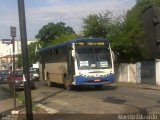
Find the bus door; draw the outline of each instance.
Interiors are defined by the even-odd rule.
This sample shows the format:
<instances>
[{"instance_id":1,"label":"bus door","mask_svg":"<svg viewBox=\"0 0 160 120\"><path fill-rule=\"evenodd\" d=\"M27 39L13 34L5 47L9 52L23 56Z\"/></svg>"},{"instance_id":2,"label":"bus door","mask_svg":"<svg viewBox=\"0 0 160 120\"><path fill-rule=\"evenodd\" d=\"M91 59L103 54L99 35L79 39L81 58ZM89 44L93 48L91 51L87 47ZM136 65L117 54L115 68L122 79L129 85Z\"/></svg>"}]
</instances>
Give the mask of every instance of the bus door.
<instances>
[{"instance_id":1,"label":"bus door","mask_svg":"<svg viewBox=\"0 0 160 120\"><path fill-rule=\"evenodd\" d=\"M70 84L73 82L73 76L75 71L74 68L75 70L74 63L74 58L72 56L72 49L73 51L72 45L68 45L68 49L67 52L68 50L67 55L67 66L68 74L67 72L68 76L68 80Z\"/></svg>"}]
</instances>

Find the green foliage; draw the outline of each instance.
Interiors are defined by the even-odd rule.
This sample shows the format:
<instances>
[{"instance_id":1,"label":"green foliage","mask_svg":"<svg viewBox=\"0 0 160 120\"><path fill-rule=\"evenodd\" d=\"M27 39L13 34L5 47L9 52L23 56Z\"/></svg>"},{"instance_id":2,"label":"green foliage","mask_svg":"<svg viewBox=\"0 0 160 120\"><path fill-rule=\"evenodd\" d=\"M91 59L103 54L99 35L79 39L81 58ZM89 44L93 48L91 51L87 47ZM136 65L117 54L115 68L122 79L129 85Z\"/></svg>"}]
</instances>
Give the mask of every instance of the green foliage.
<instances>
[{"instance_id":1,"label":"green foliage","mask_svg":"<svg viewBox=\"0 0 160 120\"><path fill-rule=\"evenodd\" d=\"M73 29L71 27L67 26L66 25L65 23L61 22L60 22L56 24L54 23L49 23L41 28L39 31L39 32L36 36L37 40L38 38L40 42L42 46L42 47L46 47L50 45L50 41L51 42L56 39L59 38L60 35L63 34L71 34L75 33Z\"/></svg>"},{"instance_id":2,"label":"green foliage","mask_svg":"<svg viewBox=\"0 0 160 120\"><path fill-rule=\"evenodd\" d=\"M136 5L129 11L127 13L124 17L118 17L114 19L109 11L107 11L104 13L97 14L93 14L88 16L84 19L84 28L83 32L85 37L91 37L108 38L111 42L112 48L117 55L119 56L118 59L119 62L134 62L142 60L146 60L153 59L147 54L146 50L147 50L145 42L145 38L143 24L141 16L143 11L151 5L160 6L160 0L137 0Z\"/></svg>"},{"instance_id":3,"label":"green foliage","mask_svg":"<svg viewBox=\"0 0 160 120\"><path fill-rule=\"evenodd\" d=\"M85 37L101 38L106 38L106 37L108 33L110 28L110 24L112 19L111 18L111 12L107 11L104 13L94 14L90 15L85 18L84 17L83 23L84 21L84 25L83 29L84 27L83 33Z\"/></svg>"},{"instance_id":4,"label":"green foliage","mask_svg":"<svg viewBox=\"0 0 160 120\"><path fill-rule=\"evenodd\" d=\"M60 22L56 24L52 23L49 23L41 28L39 31L39 32L36 36L36 38L40 39L37 41L39 42L33 42L28 45L28 52L29 60L29 64L31 67L33 63L37 62L39 58L38 50L38 48L40 44L43 48L44 47L50 46L61 42L65 42L64 41L80 37L74 34L75 33L73 29L71 27L67 26L66 25L65 23L61 22ZM22 57L20 53L18 56L17 54L17 58L16 63L17 67L21 68L22 66ZM37 52L36 50L37 48Z\"/></svg>"},{"instance_id":5,"label":"green foliage","mask_svg":"<svg viewBox=\"0 0 160 120\"><path fill-rule=\"evenodd\" d=\"M28 51L29 57L29 63L31 67L32 65L32 64L36 63L38 60L39 55L38 54L38 47L39 43L37 42L33 42L29 44L28 47L29 53Z\"/></svg>"},{"instance_id":6,"label":"green foliage","mask_svg":"<svg viewBox=\"0 0 160 120\"><path fill-rule=\"evenodd\" d=\"M67 41L78 38L79 38L81 37L75 34L61 34L60 37L51 42L50 46L61 43Z\"/></svg>"},{"instance_id":7,"label":"green foliage","mask_svg":"<svg viewBox=\"0 0 160 120\"><path fill-rule=\"evenodd\" d=\"M32 64L37 62L38 60L39 55L38 54L38 47L39 43L37 42L33 42L29 44L28 47L28 52L29 62L29 66L32 66ZM17 68L21 68L23 66L22 55L23 54L18 54L17 57L16 64ZM35 51L36 49L37 47L37 51Z\"/></svg>"},{"instance_id":8,"label":"green foliage","mask_svg":"<svg viewBox=\"0 0 160 120\"><path fill-rule=\"evenodd\" d=\"M137 0L136 5L130 10L127 13L124 17L113 18L113 17L110 11L107 11L103 13L93 14L90 15L83 19L84 24L83 29L83 31L84 37L101 38L106 38L110 39L112 47L114 51L119 57L118 61L121 62L135 62L141 60L145 60L149 59L147 52L146 54L145 38L141 16L142 13L144 9L152 5L159 6L160 4L160 0ZM46 47L63 42L72 39L80 37L74 34L75 33L73 29L62 22L60 22L56 24L54 23L49 23L41 28L36 36L38 39L39 45L40 43L42 47ZM29 48L30 52L30 55L32 59L31 62L32 63L36 60L37 60L38 56L34 56L34 50L35 46L34 44L29 46L32 48Z\"/></svg>"},{"instance_id":9,"label":"green foliage","mask_svg":"<svg viewBox=\"0 0 160 120\"><path fill-rule=\"evenodd\" d=\"M150 59L147 53L146 54L145 37L144 32L143 25L141 17L143 10L152 5L160 5L160 1L158 0L137 0L137 2L135 6L129 11L128 12L125 18L123 24L122 22L117 20L113 25L111 31L113 33L110 38L112 43L112 46L115 52L117 52L119 55L119 61L122 62L135 62L141 60L145 60L152 59L151 57Z\"/></svg>"}]
</instances>

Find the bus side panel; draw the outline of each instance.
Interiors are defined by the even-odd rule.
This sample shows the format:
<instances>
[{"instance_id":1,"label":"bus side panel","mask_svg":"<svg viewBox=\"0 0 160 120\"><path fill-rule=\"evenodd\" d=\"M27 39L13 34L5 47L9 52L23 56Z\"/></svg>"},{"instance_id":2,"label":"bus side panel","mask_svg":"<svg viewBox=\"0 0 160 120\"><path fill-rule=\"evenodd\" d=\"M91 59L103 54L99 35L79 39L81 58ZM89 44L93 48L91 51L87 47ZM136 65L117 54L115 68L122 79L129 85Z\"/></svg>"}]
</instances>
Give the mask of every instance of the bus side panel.
<instances>
[{"instance_id":1,"label":"bus side panel","mask_svg":"<svg viewBox=\"0 0 160 120\"><path fill-rule=\"evenodd\" d=\"M64 81L64 76L67 72L67 62L60 62L58 63L47 63L46 66L46 72L47 72L49 76L50 82L53 82L62 84Z\"/></svg>"}]
</instances>

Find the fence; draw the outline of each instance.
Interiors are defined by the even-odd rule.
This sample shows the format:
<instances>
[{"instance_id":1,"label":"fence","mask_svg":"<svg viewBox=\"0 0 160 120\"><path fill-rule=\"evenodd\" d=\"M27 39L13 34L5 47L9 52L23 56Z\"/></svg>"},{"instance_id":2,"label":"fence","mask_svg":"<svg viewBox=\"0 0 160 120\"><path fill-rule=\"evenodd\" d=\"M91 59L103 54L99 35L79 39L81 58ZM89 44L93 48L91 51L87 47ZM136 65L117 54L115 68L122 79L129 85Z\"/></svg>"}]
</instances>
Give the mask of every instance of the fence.
<instances>
[{"instance_id":1,"label":"fence","mask_svg":"<svg viewBox=\"0 0 160 120\"><path fill-rule=\"evenodd\" d=\"M160 60L155 60L157 61L149 62L139 62L135 64L129 64L121 63L119 66L117 74L117 81L119 82L123 82L138 83L147 84L156 85L160 85Z\"/></svg>"}]
</instances>

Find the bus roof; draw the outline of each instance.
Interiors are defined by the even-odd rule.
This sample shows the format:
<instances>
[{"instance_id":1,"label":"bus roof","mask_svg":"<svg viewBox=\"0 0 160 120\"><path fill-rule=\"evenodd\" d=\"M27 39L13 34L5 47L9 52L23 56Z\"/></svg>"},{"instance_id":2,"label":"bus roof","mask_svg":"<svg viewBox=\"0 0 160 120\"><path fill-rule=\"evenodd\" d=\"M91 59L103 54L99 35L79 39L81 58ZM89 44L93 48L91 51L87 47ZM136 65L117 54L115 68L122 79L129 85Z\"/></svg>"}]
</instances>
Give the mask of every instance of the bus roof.
<instances>
[{"instance_id":1,"label":"bus roof","mask_svg":"<svg viewBox=\"0 0 160 120\"><path fill-rule=\"evenodd\" d=\"M73 43L80 42L89 41L87 42L96 41L109 41L107 39L99 38L81 38L79 39L75 39L68 41L58 44L54 45L49 47L43 48L39 50L40 52L49 50L50 49L61 47L65 45Z\"/></svg>"}]
</instances>

